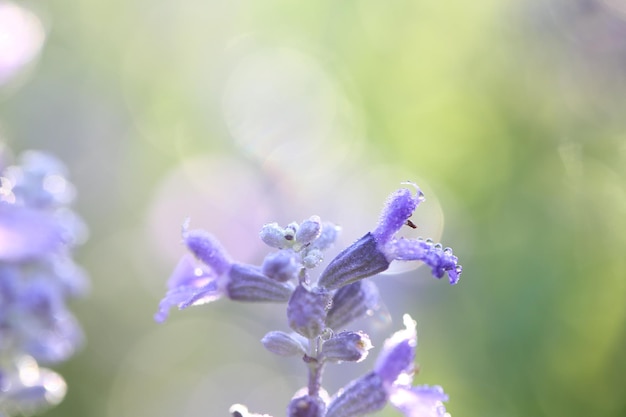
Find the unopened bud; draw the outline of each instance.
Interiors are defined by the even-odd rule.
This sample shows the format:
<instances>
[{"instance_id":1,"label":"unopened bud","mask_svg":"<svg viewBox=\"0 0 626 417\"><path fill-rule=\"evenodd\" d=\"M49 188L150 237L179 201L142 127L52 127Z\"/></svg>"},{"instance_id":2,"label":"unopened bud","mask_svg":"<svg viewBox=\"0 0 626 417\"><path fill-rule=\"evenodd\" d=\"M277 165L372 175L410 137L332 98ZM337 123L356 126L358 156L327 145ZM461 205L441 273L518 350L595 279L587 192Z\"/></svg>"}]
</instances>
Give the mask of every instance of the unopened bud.
<instances>
[{"instance_id":1,"label":"unopened bud","mask_svg":"<svg viewBox=\"0 0 626 417\"><path fill-rule=\"evenodd\" d=\"M321 355L324 359L334 362L340 362L344 361L359 362L366 358L372 346L369 336L362 332L347 331L336 334L333 338L323 343Z\"/></svg>"},{"instance_id":2,"label":"unopened bud","mask_svg":"<svg viewBox=\"0 0 626 417\"><path fill-rule=\"evenodd\" d=\"M289 325L293 330L310 339L314 338L320 335L325 328L325 323L326 313L329 307L331 300L329 292L322 288L317 288L309 289L301 283L295 290L289 300L287 308L287 314Z\"/></svg>"},{"instance_id":3,"label":"unopened bud","mask_svg":"<svg viewBox=\"0 0 626 417\"><path fill-rule=\"evenodd\" d=\"M287 417L324 417L326 408L326 405L321 397L306 395L301 397L293 399L290 403L287 410Z\"/></svg>"},{"instance_id":4,"label":"unopened bud","mask_svg":"<svg viewBox=\"0 0 626 417\"><path fill-rule=\"evenodd\" d=\"M265 335L261 341L265 348L276 355L287 357L305 353L305 348L303 345L302 340L298 340L298 335L292 335L279 331L271 331Z\"/></svg>"},{"instance_id":5,"label":"unopened bud","mask_svg":"<svg viewBox=\"0 0 626 417\"><path fill-rule=\"evenodd\" d=\"M263 242L267 244L268 246L279 249L284 247L285 245L284 229L280 227L277 223L270 223L263 226L260 232L260 236Z\"/></svg>"},{"instance_id":6,"label":"unopened bud","mask_svg":"<svg viewBox=\"0 0 626 417\"><path fill-rule=\"evenodd\" d=\"M311 242L319 237L321 233L322 227L321 220L319 216L311 216L310 218L302 222L299 227L296 233L296 240L300 245L305 245Z\"/></svg>"},{"instance_id":7,"label":"unopened bud","mask_svg":"<svg viewBox=\"0 0 626 417\"><path fill-rule=\"evenodd\" d=\"M300 267L296 259L295 253L290 250L283 250L267 255L263 262L262 269L263 274L277 281L284 282L297 277Z\"/></svg>"}]
</instances>

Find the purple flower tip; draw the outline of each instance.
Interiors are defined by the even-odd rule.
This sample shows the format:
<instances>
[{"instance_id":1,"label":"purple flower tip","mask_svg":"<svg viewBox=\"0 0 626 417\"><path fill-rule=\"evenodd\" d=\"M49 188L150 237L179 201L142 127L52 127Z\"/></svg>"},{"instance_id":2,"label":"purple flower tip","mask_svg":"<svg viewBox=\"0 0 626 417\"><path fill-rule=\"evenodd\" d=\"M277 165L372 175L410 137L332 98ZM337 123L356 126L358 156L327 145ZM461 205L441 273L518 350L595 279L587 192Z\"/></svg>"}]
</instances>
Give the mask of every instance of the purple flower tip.
<instances>
[{"instance_id":1,"label":"purple flower tip","mask_svg":"<svg viewBox=\"0 0 626 417\"><path fill-rule=\"evenodd\" d=\"M416 193L414 196L409 189L398 189L395 193L391 194L386 203L380 218L378 226L372 233L380 245L383 245L390 240L395 233L404 225L413 213L418 205L424 200L424 196L420 189L415 184L409 183L416 188Z\"/></svg>"},{"instance_id":2,"label":"purple flower tip","mask_svg":"<svg viewBox=\"0 0 626 417\"><path fill-rule=\"evenodd\" d=\"M192 231L183 230L183 238L189 250L200 260L212 269L219 275L225 273L230 267L232 263L221 245L212 235L205 231L201 230L190 230Z\"/></svg>"}]
</instances>

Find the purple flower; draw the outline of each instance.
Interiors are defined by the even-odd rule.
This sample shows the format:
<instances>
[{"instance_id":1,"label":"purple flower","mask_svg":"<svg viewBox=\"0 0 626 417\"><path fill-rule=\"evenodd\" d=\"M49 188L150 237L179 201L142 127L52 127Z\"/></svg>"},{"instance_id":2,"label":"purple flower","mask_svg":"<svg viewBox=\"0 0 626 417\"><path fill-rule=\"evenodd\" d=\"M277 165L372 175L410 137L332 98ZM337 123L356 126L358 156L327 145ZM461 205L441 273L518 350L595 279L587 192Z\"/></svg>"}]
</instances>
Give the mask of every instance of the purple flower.
<instances>
[{"instance_id":1,"label":"purple flower","mask_svg":"<svg viewBox=\"0 0 626 417\"><path fill-rule=\"evenodd\" d=\"M345 362L359 362L366 358L372 346L369 336L361 331L341 330L355 319L368 315L380 308L382 302L375 283L364 279L387 269L392 261L419 260L430 266L435 277L440 278L447 273L452 284L456 283L462 270L451 250L428 240L397 238L397 232L405 225L414 227L409 218L424 198L417 186L416 193L403 188L390 196L383 210L378 226L344 250L332 260L316 281L309 278L309 271L323 260L323 251L335 241L339 229L331 223L322 223L318 216L313 216L299 224L293 222L284 227L274 223L265 224L260 233L261 240L276 251L267 255L260 267L233 262L216 240L208 232L183 230L183 240L191 253L182 258L168 282L169 291L161 302L155 319L163 322L172 306L183 308L213 301L223 297L241 301L287 301L286 312L287 323L293 332L269 331L260 342L273 354L285 357L300 356L308 371L307 386L294 395L286 410L289 417L358 417L381 409L389 402L409 417L447 417L443 403L448 398L440 387L412 386L417 339L414 321L407 314L404 319L405 329L395 333L386 341L373 369L362 377L352 381L330 398L322 386L322 374L327 365ZM258 417L239 404L230 409L233 417Z\"/></svg>"},{"instance_id":2,"label":"purple flower","mask_svg":"<svg viewBox=\"0 0 626 417\"><path fill-rule=\"evenodd\" d=\"M182 309L187 305L201 305L218 299L222 297L224 293L223 286L218 280L219 277L209 269L205 267L197 266L195 261L192 255L186 254L180 260L174 270L167 283L168 291L165 296L160 302L158 311L154 317L155 321L162 322L166 320L169 314L170 308L177 306ZM189 304L189 301L195 297L194 303Z\"/></svg>"},{"instance_id":3,"label":"purple flower","mask_svg":"<svg viewBox=\"0 0 626 417\"><path fill-rule=\"evenodd\" d=\"M343 388L331 399L326 417L354 417L380 410L388 402L400 410L408 417L449 417L442 402L449 400L447 396L439 386L430 387L426 385L411 387L414 370L413 364L417 342L415 323L409 316L405 314L404 321L406 328L395 333L385 341L383 348L377 359L373 371L360 378L353 381Z\"/></svg>"},{"instance_id":4,"label":"purple flower","mask_svg":"<svg viewBox=\"0 0 626 417\"><path fill-rule=\"evenodd\" d=\"M413 195L409 189L400 189L389 197L381 215L378 226L372 231L344 250L332 261L320 276L319 285L329 289L336 289L359 280L385 271L393 260L405 261L412 260L419 260L430 266L435 277L441 278L447 271L451 285L458 282L462 269L457 263L457 257L452 254L452 250L448 248L442 249L441 245L435 245L420 239L414 239L396 238L396 233L405 225L416 208L424 199L423 193L413 184L417 191Z\"/></svg>"},{"instance_id":5,"label":"purple flower","mask_svg":"<svg viewBox=\"0 0 626 417\"><path fill-rule=\"evenodd\" d=\"M183 239L188 249L201 263L197 262L191 255L187 254L182 257L168 281L168 291L161 301L157 312L154 316L155 321L162 322L166 320L172 307L176 306L180 309L208 303L224 297L234 300L252 302L286 302L289 298L293 289L292 285L274 280L263 274L259 268L253 266L231 262L229 257L215 238L206 232L200 230L186 231L186 224L183 230Z\"/></svg>"},{"instance_id":6,"label":"purple flower","mask_svg":"<svg viewBox=\"0 0 626 417\"><path fill-rule=\"evenodd\" d=\"M405 329L397 332L385 341L383 348L376 361L374 372L381 378L383 386L389 398L390 403L400 410L408 417L443 417L447 415L443 403L449 399L440 386L429 387L425 385L415 387L411 387L414 371L413 364L417 342L415 323L408 314L404 318Z\"/></svg>"}]
</instances>

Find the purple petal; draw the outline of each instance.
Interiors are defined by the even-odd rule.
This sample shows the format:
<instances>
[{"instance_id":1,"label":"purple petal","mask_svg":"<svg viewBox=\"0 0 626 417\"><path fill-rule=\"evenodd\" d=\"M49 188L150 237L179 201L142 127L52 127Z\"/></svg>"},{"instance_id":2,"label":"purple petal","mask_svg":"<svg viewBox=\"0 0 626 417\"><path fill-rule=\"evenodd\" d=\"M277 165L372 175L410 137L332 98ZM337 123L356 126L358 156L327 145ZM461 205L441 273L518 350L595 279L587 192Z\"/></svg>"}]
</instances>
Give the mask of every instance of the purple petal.
<instances>
[{"instance_id":1,"label":"purple petal","mask_svg":"<svg viewBox=\"0 0 626 417\"><path fill-rule=\"evenodd\" d=\"M448 397L440 386L432 386L423 385L414 387L404 387L402 386L394 387L390 395L390 403L400 410L401 410L406 417L450 417L446 412L443 402L448 400Z\"/></svg>"},{"instance_id":2,"label":"purple petal","mask_svg":"<svg viewBox=\"0 0 626 417\"><path fill-rule=\"evenodd\" d=\"M385 341L383 348L377 359L374 370L388 386L393 384L402 376L412 376L414 366L413 364L417 342L415 323L408 314L404 314L404 323L406 328L395 333ZM403 380L403 384L411 381Z\"/></svg>"},{"instance_id":3,"label":"purple petal","mask_svg":"<svg viewBox=\"0 0 626 417\"><path fill-rule=\"evenodd\" d=\"M43 256L47 253L56 249L62 242L61 236L62 232L53 217L48 213L10 204L0 203L0 260L10 262L20 262Z\"/></svg>"},{"instance_id":4,"label":"purple petal","mask_svg":"<svg viewBox=\"0 0 626 417\"><path fill-rule=\"evenodd\" d=\"M184 231L183 237L188 248L195 256L213 270L218 275L224 274L230 267L232 263L221 245L212 235L205 231L201 230L194 230L190 231Z\"/></svg>"},{"instance_id":5,"label":"purple petal","mask_svg":"<svg viewBox=\"0 0 626 417\"><path fill-rule=\"evenodd\" d=\"M176 266L172 274L168 280L167 285L168 289L173 289L179 287L192 287L199 288L207 284L210 280L214 279L214 274L211 273L197 266L197 262L192 255L185 253Z\"/></svg>"},{"instance_id":6,"label":"purple petal","mask_svg":"<svg viewBox=\"0 0 626 417\"><path fill-rule=\"evenodd\" d=\"M429 240L400 238L392 240L385 246L383 250L390 259L407 261L418 260L423 262L431 267L432 273L436 278L441 278L447 271L450 284L455 285L458 281L462 271L461 265L458 265L458 258L453 255L452 249L448 248L443 248L441 244L436 244Z\"/></svg>"},{"instance_id":7,"label":"purple petal","mask_svg":"<svg viewBox=\"0 0 626 417\"><path fill-rule=\"evenodd\" d=\"M218 284L215 278L203 286L199 288L193 285L176 287L169 290L159 304L159 308L157 312L154 316L154 320L160 323L165 321L169 315L169 310L176 305L180 310L193 305L199 305L208 303L216 300L220 298L224 295L224 290Z\"/></svg>"},{"instance_id":8,"label":"purple petal","mask_svg":"<svg viewBox=\"0 0 626 417\"><path fill-rule=\"evenodd\" d=\"M423 194L416 185L417 192L414 196L409 189L399 189L389 197L384 208L380 218L378 227L372 233L380 245L383 245L390 240L395 233L405 224L416 208L418 204L424 200Z\"/></svg>"}]
</instances>

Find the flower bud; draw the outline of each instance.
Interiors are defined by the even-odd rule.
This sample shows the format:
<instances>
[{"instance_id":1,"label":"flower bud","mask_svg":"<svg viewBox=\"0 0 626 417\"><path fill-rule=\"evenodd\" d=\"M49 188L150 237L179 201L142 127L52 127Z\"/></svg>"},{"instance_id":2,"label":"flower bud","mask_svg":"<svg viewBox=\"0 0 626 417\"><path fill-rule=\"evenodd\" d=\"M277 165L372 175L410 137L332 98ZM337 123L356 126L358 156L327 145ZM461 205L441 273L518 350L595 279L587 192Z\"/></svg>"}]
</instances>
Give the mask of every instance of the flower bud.
<instances>
[{"instance_id":1,"label":"flower bud","mask_svg":"<svg viewBox=\"0 0 626 417\"><path fill-rule=\"evenodd\" d=\"M381 304L380 296L377 286L369 280L361 280L342 287L336 291L333 297L332 308L327 312L326 325L333 329L339 329L345 326L349 323L363 316L379 309Z\"/></svg>"},{"instance_id":2,"label":"flower bud","mask_svg":"<svg viewBox=\"0 0 626 417\"><path fill-rule=\"evenodd\" d=\"M300 267L298 263L294 252L290 250L280 250L280 251L270 254L263 260L262 270L263 274L277 281L284 282L288 281L297 277Z\"/></svg>"},{"instance_id":3,"label":"flower bud","mask_svg":"<svg viewBox=\"0 0 626 417\"><path fill-rule=\"evenodd\" d=\"M228 281L226 285L226 292L229 298L238 301L245 301L284 302L289 300L293 287L287 284L276 281L264 275L255 267L249 265L234 263L228 275Z\"/></svg>"},{"instance_id":4,"label":"flower bud","mask_svg":"<svg viewBox=\"0 0 626 417\"><path fill-rule=\"evenodd\" d=\"M362 332L345 331L337 334L323 344L321 354L323 359L334 362L340 362L344 361L359 362L366 358L372 346L369 336Z\"/></svg>"},{"instance_id":5,"label":"flower bud","mask_svg":"<svg viewBox=\"0 0 626 417\"><path fill-rule=\"evenodd\" d=\"M293 399L290 403L287 410L287 417L324 417L326 408L326 405L321 397L306 395L301 397Z\"/></svg>"},{"instance_id":6,"label":"flower bud","mask_svg":"<svg viewBox=\"0 0 626 417\"><path fill-rule=\"evenodd\" d=\"M287 357L305 353L305 348L301 340L299 340L296 334L292 335L279 331L271 331L265 335L261 341L265 348L276 355Z\"/></svg>"},{"instance_id":7,"label":"flower bud","mask_svg":"<svg viewBox=\"0 0 626 417\"><path fill-rule=\"evenodd\" d=\"M319 237L321 233L322 227L321 220L319 216L311 216L309 219L302 222L297 230L295 237L297 242L302 245L306 245Z\"/></svg>"},{"instance_id":8,"label":"flower bud","mask_svg":"<svg viewBox=\"0 0 626 417\"><path fill-rule=\"evenodd\" d=\"M306 253L302 259L302 263L306 269L312 269L323 261L323 253L318 248L312 247L314 248L307 248Z\"/></svg>"},{"instance_id":9,"label":"flower bud","mask_svg":"<svg viewBox=\"0 0 626 417\"><path fill-rule=\"evenodd\" d=\"M337 238L341 228L330 222L324 222L322 225L321 232L319 236L314 242L310 245L320 250L325 250L333 244Z\"/></svg>"},{"instance_id":10,"label":"flower bud","mask_svg":"<svg viewBox=\"0 0 626 417\"><path fill-rule=\"evenodd\" d=\"M263 414L251 413L246 406L239 404L234 404L234 405L230 407L229 412L230 413L232 417L273 417L267 414Z\"/></svg>"},{"instance_id":11,"label":"flower bud","mask_svg":"<svg viewBox=\"0 0 626 417\"><path fill-rule=\"evenodd\" d=\"M260 232L260 236L263 242L267 244L268 246L279 249L284 247L285 243L284 233L284 229L280 227L277 223L270 223L263 226Z\"/></svg>"},{"instance_id":12,"label":"flower bud","mask_svg":"<svg viewBox=\"0 0 626 417\"><path fill-rule=\"evenodd\" d=\"M390 262L386 258L385 254L380 251L374 236L370 233L367 234L337 255L330 263L322 273L319 280L319 285L328 289L337 289L351 283L367 277L372 276L385 270L389 267Z\"/></svg>"},{"instance_id":13,"label":"flower bud","mask_svg":"<svg viewBox=\"0 0 626 417\"><path fill-rule=\"evenodd\" d=\"M302 283L295 290L289 300L287 308L287 314L289 326L295 331L309 339L315 338L321 334L325 328L325 323L326 313L331 301L331 297L328 291L322 288L307 289Z\"/></svg>"}]
</instances>

